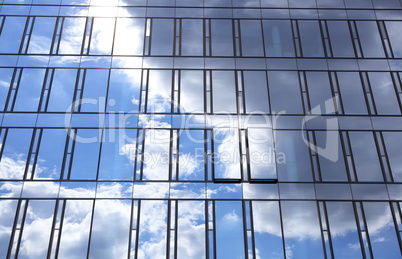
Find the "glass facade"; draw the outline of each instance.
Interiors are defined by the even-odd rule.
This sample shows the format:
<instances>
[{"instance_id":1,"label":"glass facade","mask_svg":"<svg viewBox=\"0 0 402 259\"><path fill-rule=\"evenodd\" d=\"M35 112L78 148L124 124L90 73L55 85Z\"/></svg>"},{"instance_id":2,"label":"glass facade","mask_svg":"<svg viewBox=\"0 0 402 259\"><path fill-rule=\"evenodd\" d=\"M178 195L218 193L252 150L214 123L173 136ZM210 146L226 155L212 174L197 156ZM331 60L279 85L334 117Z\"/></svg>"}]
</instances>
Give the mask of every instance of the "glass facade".
<instances>
[{"instance_id":1,"label":"glass facade","mask_svg":"<svg viewBox=\"0 0 402 259\"><path fill-rule=\"evenodd\" d=\"M371 258L402 258L402 63L402 1L392 0L0 0L0 258Z\"/></svg>"}]
</instances>

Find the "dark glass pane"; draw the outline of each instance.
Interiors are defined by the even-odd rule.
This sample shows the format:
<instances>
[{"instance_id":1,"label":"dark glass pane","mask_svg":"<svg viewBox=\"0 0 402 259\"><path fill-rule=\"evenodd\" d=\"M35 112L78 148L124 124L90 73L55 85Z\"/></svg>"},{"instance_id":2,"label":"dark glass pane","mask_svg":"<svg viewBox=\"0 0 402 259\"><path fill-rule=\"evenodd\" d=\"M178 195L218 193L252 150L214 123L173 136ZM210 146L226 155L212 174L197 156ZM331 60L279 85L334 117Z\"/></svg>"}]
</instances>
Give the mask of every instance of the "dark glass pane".
<instances>
[{"instance_id":1,"label":"dark glass pane","mask_svg":"<svg viewBox=\"0 0 402 259\"><path fill-rule=\"evenodd\" d=\"M289 0L289 7L292 8L316 8L316 4L315 0Z\"/></svg>"},{"instance_id":2,"label":"dark glass pane","mask_svg":"<svg viewBox=\"0 0 402 259\"><path fill-rule=\"evenodd\" d=\"M63 24L63 29L61 37L59 50L59 54L80 54L81 50L86 21L86 18L76 18L66 17Z\"/></svg>"},{"instance_id":3,"label":"dark glass pane","mask_svg":"<svg viewBox=\"0 0 402 259\"><path fill-rule=\"evenodd\" d=\"M390 165L394 181L398 182L402 182L402 159L400 151L402 147L402 133L400 132L383 132L383 136L386 149L388 158Z\"/></svg>"},{"instance_id":4,"label":"dark glass pane","mask_svg":"<svg viewBox=\"0 0 402 259\"><path fill-rule=\"evenodd\" d=\"M279 131L275 131L276 155L276 160L278 173L278 177L280 181L313 181L312 174L311 165L308 147L303 141L303 138L305 138L304 132L298 131L281 131L277 130Z\"/></svg>"},{"instance_id":5,"label":"dark glass pane","mask_svg":"<svg viewBox=\"0 0 402 259\"><path fill-rule=\"evenodd\" d=\"M211 20L211 44L212 56L233 56L233 37L232 20Z\"/></svg>"},{"instance_id":6,"label":"dark glass pane","mask_svg":"<svg viewBox=\"0 0 402 259\"><path fill-rule=\"evenodd\" d=\"M329 34L330 41L332 49L332 53L334 57L355 57L354 51L348 24L346 21L327 21L327 26Z\"/></svg>"},{"instance_id":7,"label":"dark glass pane","mask_svg":"<svg viewBox=\"0 0 402 259\"><path fill-rule=\"evenodd\" d=\"M371 0L345 0L346 9L347 8L373 8Z\"/></svg>"},{"instance_id":8,"label":"dark glass pane","mask_svg":"<svg viewBox=\"0 0 402 259\"><path fill-rule=\"evenodd\" d=\"M324 149L323 152L318 151L319 164L321 173L322 181L348 181L346 170L342 146L340 142L339 134L329 136L330 133L322 131L316 131L315 133L316 143L318 148Z\"/></svg>"},{"instance_id":9,"label":"dark glass pane","mask_svg":"<svg viewBox=\"0 0 402 259\"><path fill-rule=\"evenodd\" d=\"M71 111L71 107L73 99L74 91L76 82L77 70L73 69L55 69L54 74L50 91L49 100L47 108L47 111L54 112L67 112Z\"/></svg>"},{"instance_id":10,"label":"dark glass pane","mask_svg":"<svg viewBox=\"0 0 402 259\"><path fill-rule=\"evenodd\" d=\"M380 36L376 22L372 21L356 21L357 28L364 57L371 58L381 58L385 57L384 51Z\"/></svg>"},{"instance_id":11,"label":"dark glass pane","mask_svg":"<svg viewBox=\"0 0 402 259\"><path fill-rule=\"evenodd\" d=\"M151 46L151 55L173 55L173 37L174 19L152 19Z\"/></svg>"},{"instance_id":12,"label":"dark glass pane","mask_svg":"<svg viewBox=\"0 0 402 259\"><path fill-rule=\"evenodd\" d=\"M335 258L362 258L362 253L361 251L359 238L354 211L352 203L348 202L327 202L326 205L332 244Z\"/></svg>"},{"instance_id":13,"label":"dark glass pane","mask_svg":"<svg viewBox=\"0 0 402 259\"><path fill-rule=\"evenodd\" d=\"M303 56L306 57L324 57L324 52L322 40L320 31L320 27L317 21L298 21L301 44Z\"/></svg>"},{"instance_id":14,"label":"dark glass pane","mask_svg":"<svg viewBox=\"0 0 402 259\"><path fill-rule=\"evenodd\" d=\"M359 74L355 72L338 72L337 75L340 91L341 98L343 106L344 112L346 114L367 114L367 108L361 81Z\"/></svg>"},{"instance_id":15,"label":"dark glass pane","mask_svg":"<svg viewBox=\"0 0 402 259\"><path fill-rule=\"evenodd\" d=\"M56 21L56 17L36 17L34 25L29 42L28 53L39 54L49 54L50 49L53 38L54 29Z\"/></svg>"},{"instance_id":16,"label":"dark glass pane","mask_svg":"<svg viewBox=\"0 0 402 259\"><path fill-rule=\"evenodd\" d=\"M58 257L61 258L82 258L87 257L87 254L89 238L93 205L93 201L89 200L67 200L66 203L62 227L62 231L60 241L60 245Z\"/></svg>"},{"instance_id":17,"label":"dark glass pane","mask_svg":"<svg viewBox=\"0 0 402 259\"><path fill-rule=\"evenodd\" d=\"M135 18L118 18L117 21L115 35L115 39L113 49L113 55L143 55L144 33L145 23L145 19Z\"/></svg>"},{"instance_id":18,"label":"dark glass pane","mask_svg":"<svg viewBox=\"0 0 402 259\"><path fill-rule=\"evenodd\" d=\"M172 70L149 70L148 92L147 107L147 112L159 112L166 113L171 112L171 104L172 86L171 88L172 82Z\"/></svg>"},{"instance_id":19,"label":"dark glass pane","mask_svg":"<svg viewBox=\"0 0 402 259\"><path fill-rule=\"evenodd\" d=\"M109 74L109 70L103 69L87 69L85 75L85 82L83 87L83 91L82 98L83 98L80 111L83 112L104 112L105 108L106 94L107 90L107 86Z\"/></svg>"},{"instance_id":20,"label":"dark glass pane","mask_svg":"<svg viewBox=\"0 0 402 259\"><path fill-rule=\"evenodd\" d=\"M70 175L71 179L94 180L96 179L98 165L99 151L100 147L99 136L99 129L79 129L76 136L74 150L72 166Z\"/></svg>"},{"instance_id":21,"label":"dark glass pane","mask_svg":"<svg viewBox=\"0 0 402 259\"><path fill-rule=\"evenodd\" d=\"M212 71L212 85L213 107L213 113L237 113L236 102L236 94L235 75L233 71Z\"/></svg>"},{"instance_id":22,"label":"dark glass pane","mask_svg":"<svg viewBox=\"0 0 402 259\"><path fill-rule=\"evenodd\" d=\"M131 200L96 200L93 214L93 219L90 245L89 258L127 258L131 213Z\"/></svg>"},{"instance_id":23,"label":"dark glass pane","mask_svg":"<svg viewBox=\"0 0 402 259\"><path fill-rule=\"evenodd\" d=\"M45 69L23 69L22 73L14 106L14 111L37 111L38 109L39 101L41 97L41 93L45 74Z\"/></svg>"},{"instance_id":24,"label":"dark glass pane","mask_svg":"<svg viewBox=\"0 0 402 259\"><path fill-rule=\"evenodd\" d=\"M241 47L243 56L264 56L263 43L261 21L257 20L240 20L241 40Z\"/></svg>"},{"instance_id":25,"label":"dark glass pane","mask_svg":"<svg viewBox=\"0 0 402 259\"><path fill-rule=\"evenodd\" d=\"M181 54L185 56L203 56L203 20L199 19L183 19L181 24L182 28L181 49Z\"/></svg>"},{"instance_id":26,"label":"dark glass pane","mask_svg":"<svg viewBox=\"0 0 402 259\"><path fill-rule=\"evenodd\" d=\"M335 112L334 102L332 94L332 91L330 83L327 72L306 72L307 87L309 92L309 97L312 113L316 113L317 107L319 108L320 114L334 114Z\"/></svg>"},{"instance_id":27,"label":"dark glass pane","mask_svg":"<svg viewBox=\"0 0 402 259\"><path fill-rule=\"evenodd\" d=\"M0 71L0 111L2 111L4 110L8 94L10 87L11 82L14 70L15 69L9 68L1 68Z\"/></svg>"},{"instance_id":28,"label":"dark glass pane","mask_svg":"<svg viewBox=\"0 0 402 259\"><path fill-rule=\"evenodd\" d=\"M385 23L387 30L388 35L392 49L393 54L395 58L402 58L402 36L401 38L402 32L402 22L396 21L385 21Z\"/></svg>"},{"instance_id":29,"label":"dark glass pane","mask_svg":"<svg viewBox=\"0 0 402 259\"><path fill-rule=\"evenodd\" d=\"M245 97L246 113L269 113L268 90L267 85L267 81L266 72L262 71L244 71L243 73L244 93Z\"/></svg>"},{"instance_id":30,"label":"dark glass pane","mask_svg":"<svg viewBox=\"0 0 402 259\"><path fill-rule=\"evenodd\" d=\"M248 141L249 149L250 175L251 179L277 179L275 164L275 157L273 145L273 137L271 129L253 128L249 128L247 137Z\"/></svg>"},{"instance_id":31,"label":"dark glass pane","mask_svg":"<svg viewBox=\"0 0 402 259\"><path fill-rule=\"evenodd\" d=\"M317 2L317 7L320 8L344 8L344 4L343 0L316 0Z\"/></svg>"},{"instance_id":32,"label":"dark glass pane","mask_svg":"<svg viewBox=\"0 0 402 259\"><path fill-rule=\"evenodd\" d=\"M244 238L243 227L243 222L242 205L240 201L216 201L215 203L216 245L216 254L217 258L245 258Z\"/></svg>"},{"instance_id":33,"label":"dark glass pane","mask_svg":"<svg viewBox=\"0 0 402 259\"><path fill-rule=\"evenodd\" d=\"M353 157L355 167L357 175L359 181L378 181L382 182L384 180L383 177L381 168L376 147L373 135L371 132L350 132L349 135Z\"/></svg>"},{"instance_id":34,"label":"dark glass pane","mask_svg":"<svg viewBox=\"0 0 402 259\"><path fill-rule=\"evenodd\" d=\"M134 165L136 153L136 130L126 129L105 129L103 135L103 144L102 142L98 179L103 180L132 180L134 173Z\"/></svg>"},{"instance_id":35,"label":"dark glass pane","mask_svg":"<svg viewBox=\"0 0 402 259\"><path fill-rule=\"evenodd\" d=\"M291 26L290 22L285 20L263 20L264 40L265 48L265 52L267 57L294 57L294 46L292 33Z\"/></svg>"},{"instance_id":36,"label":"dark glass pane","mask_svg":"<svg viewBox=\"0 0 402 259\"><path fill-rule=\"evenodd\" d=\"M198 71L182 70L180 76L180 109L180 113L202 113L204 110L204 75L203 71Z\"/></svg>"},{"instance_id":37,"label":"dark glass pane","mask_svg":"<svg viewBox=\"0 0 402 259\"><path fill-rule=\"evenodd\" d=\"M368 232L370 236L370 240L371 246L373 253L374 258L399 258L401 255L400 246L399 248L398 240L396 235L394 222L388 202L364 202L363 205L364 210L366 219Z\"/></svg>"},{"instance_id":38,"label":"dark glass pane","mask_svg":"<svg viewBox=\"0 0 402 259\"><path fill-rule=\"evenodd\" d=\"M146 258L166 258L167 227L167 201L142 200L141 204L139 228L137 231L139 231L138 244L138 252L139 257Z\"/></svg>"},{"instance_id":39,"label":"dark glass pane","mask_svg":"<svg viewBox=\"0 0 402 259\"><path fill-rule=\"evenodd\" d=\"M302 258L307 255L312 258L324 258L321 236L321 234L316 202L304 201L285 201L281 203L282 217L286 251L287 257L292 257L292 255L298 255Z\"/></svg>"},{"instance_id":40,"label":"dark glass pane","mask_svg":"<svg viewBox=\"0 0 402 259\"><path fill-rule=\"evenodd\" d=\"M141 70L121 69L115 69L111 70L109 86L108 97L108 104L105 111L126 112L138 112L139 109L141 76Z\"/></svg>"},{"instance_id":41,"label":"dark glass pane","mask_svg":"<svg viewBox=\"0 0 402 259\"><path fill-rule=\"evenodd\" d=\"M185 130L180 133L179 140L179 180L196 180L201 181L205 179L204 156L204 131L200 130Z\"/></svg>"},{"instance_id":42,"label":"dark glass pane","mask_svg":"<svg viewBox=\"0 0 402 259\"><path fill-rule=\"evenodd\" d=\"M66 141L67 133L65 129L44 129L42 133L37 160L34 177L36 179L59 179L61 171Z\"/></svg>"},{"instance_id":43,"label":"dark glass pane","mask_svg":"<svg viewBox=\"0 0 402 259\"><path fill-rule=\"evenodd\" d=\"M32 129L9 129L6 138L3 149L3 151L0 162L0 178L5 179L22 179L24 174L25 170L26 163L33 131Z\"/></svg>"},{"instance_id":44,"label":"dark glass pane","mask_svg":"<svg viewBox=\"0 0 402 259\"><path fill-rule=\"evenodd\" d=\"M375 106L378 114L381 115L400 115L401 111L399 105L396 95L395 88L391 77L389 73L377 72L368 72L371 87L372 89Z\"/></svg>"},{"instance_id":45,"label":"dark glass pane","mask_svg":"<svg viewBox=\"0 0 402 259\"><path fill-rule=\"evenodd\" d=\"M254 235L256 253L262 258L283 258L284 256L282 237L281 225L280 218L279 206L278 202L274 201L253 201L252 204L253 221Z\"/></svg>"},{"instance_id":46,"label":"dark glass pane","mask_svg":"<svg viewBox=\"0 0 402 259\"><path fill-rule=\"evenodd\" d=\"M18 53L19 51L22 38L26 22L26 17L6 17L4 23L1 33L0 38L0 53Z\"/></svg>"},{"instance_id":47,"label":"dark glass pane","mask_svg":"<svg viewBox=\"0 0 402 259\"><path fill-rule=\"evenodd\" d=\"M291 71L269 71L268 74L269 94L270 94L271 109L272 113L277 113L283 112L287 114L303 114L303 109L300 90L299 80L297 72Z\"/></svg>"}]
</instances>

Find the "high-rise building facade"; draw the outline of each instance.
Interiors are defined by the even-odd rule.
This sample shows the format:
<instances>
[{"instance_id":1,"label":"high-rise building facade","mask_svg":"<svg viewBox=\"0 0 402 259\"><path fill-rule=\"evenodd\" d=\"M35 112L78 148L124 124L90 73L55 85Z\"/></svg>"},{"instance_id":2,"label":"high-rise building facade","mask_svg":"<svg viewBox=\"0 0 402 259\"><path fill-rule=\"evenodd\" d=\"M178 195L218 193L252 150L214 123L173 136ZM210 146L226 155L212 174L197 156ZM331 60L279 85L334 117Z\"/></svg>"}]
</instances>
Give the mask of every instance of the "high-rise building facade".
<instances>
[{"instance_id":1,"label":"high-rise building facade","mask_svg":"<svg viewBox=\"0 0 402 259\"><path fill-rule=\"evenodd\" d=\"M398 0L0 0L0 258L352 258L402 258L402 116L402 2Z\"/></svg>"}]
</instances>

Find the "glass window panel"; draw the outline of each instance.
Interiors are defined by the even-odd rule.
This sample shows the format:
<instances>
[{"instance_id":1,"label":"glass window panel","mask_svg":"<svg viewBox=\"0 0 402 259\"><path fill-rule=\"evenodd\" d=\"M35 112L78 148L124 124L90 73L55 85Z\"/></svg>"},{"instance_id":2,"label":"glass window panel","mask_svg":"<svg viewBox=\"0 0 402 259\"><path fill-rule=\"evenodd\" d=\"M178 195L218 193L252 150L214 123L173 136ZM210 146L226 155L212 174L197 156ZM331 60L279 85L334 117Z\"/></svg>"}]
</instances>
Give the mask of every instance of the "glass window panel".
<instances>
[{"instance_id":1,"label":"glass window panel","mask_svg":"<svg viewBox=\"0 0 402 259\"><path fill-rule=\"evenodd\" d=\"M349 132L349 135L355 168L356 169L357 177L359 181L384 181L376 147L373 134L370 132Z\"/></svg>"},{"instance_id":2,"label":"glass window panel","mask_svg":"<svg viewBox=\"0 0 402 259\"><path fill-rule=\"evenodd\" d=\"M251 179L277 179L275 164L275 155L273 145L272 129L248 128L248 141L249 153L250 171L250 175Z\"/></svg>"},{"instance_id":3,"label":"glass window panel","mask_svg":"<svg viewBox=\"0 0 402 259\"><path fill-rule=\"evenodd\" d=\"M100 145L99 140L99 129L79 129L78 128L74 147L74 151L70 178L75 180L76 179L90 180L89 179L95 180L97 171L99 154Z\"/></svg>"},{"instance_id":4,"label":"glass window panel","mask_svg":"<svg viewBox=\"0 0 402 259\"><path fill-rule=\"evenodd\" d=\"M316 107L319 107L320 114L334 114L335 112L334 102L332 94L332 91L330 83L327 72L306 72L307 87L308 89L310 104L312 111L310 112L314 113Z\"/></svg>"},{"instance_id":5,"label":"glass window panel","mask_svg":"<svg viewBox=\"0 0 402 259\"><path fill-rule=\"evenodd\" d=\"M236 93L235 76L234 71L212 71L212 85L213 107L213 113L237 113L236 100Z\"/></svg>"},{"instance_id":6,"label":"glass window panel","mask_svg":"<svg viewBox=\"0 0 402 259\"><path fill-rule=\"evenodd\" d=\"M288 6L288 1L286 0L261 0L261 7L283 7L287 8Z\"/></svg>"},{"instance_id":7,"label":"glass window panel","mask_svg":"<svg viewBox=\"0 0 402 259\"><path fill-rule=\"evenodd\" d=\"M334 156L329 159L323 156L318 152L319 163L321 175L323 181L348 181L346 170L342 146L340 141L339 134L336 134L336 139L332 139L335 137L334 135L330 136L328 132L322 131L316 131L315 134L316 143L319 148L325 149L330 151L332 156Z\"/></svg>"},{"instance_id":8,"label":"glass window panel","mask_svg":"<svg viewBox=\"0 0 402 259\"><path fill-rule=\"evenodd\" d=\"M316 202L311 201L285 201L281 203L282 217L285 242L286 257L292 257L292 255L307 255L312 258L324 258L320 228Z\"/></svg>"},{"instance_id":9,"label":"glass window panel","mask_svg":"<svg viewBox=\"0 0 402 259\"><path fill-rule=\"evenodd\" d=\"M388 35L392 49L394 57L397 58L402 58L402 36L401 38L402 32L402 22L398 21L385 21L385 23L387 30Z\"/></svg>"},{"instance_id":10,"label":"glass window panel","mask_svg":"<svg viewBox=\"0 0 402 259\"><path fill-rule=\"evenodd\" d=\"M181 47L181 54L187 56L203 56L203 20L199 19L183 19L181 24L182 28Z\"/></svg>"},{"instance_id":11,"label":"glass window panel","mask_svg":"<svg viewBox=\"0 0 402 259\"><path fill-rule=\"evenodd\" d=\"M0 178L5 179L22 179L24 174L29 150L33 131L32 129L9 129L7 134L2 153L0 164Z\"/></svg>"},{"instance_id":12,"label":"glass window panel","mask_svg":"<svg viewBox=\"0 0 402 259\"><path fill-rule=\"evenodd\" d=\"M179 180L201 180L201 181L205 179L204 152L204 131L200 130L185 130L180 133L179 140Z\"/></svg>"},{"instance_id":13,"label":"glass window panel","mask_svg":"<svg viewBox=\"0 0 402 259\"><path fill-rule=\"evenodd\" d=\"M303 141L303 137L305 140L305 132L297 131L275 131L276 154L276 158L278 174L279 181L312 181L312 171L308 147Z\"/></svg>"},{"instance_id":14,"label":"glass window panel","mask_svg":"<svg viewBox=\"0 0 402 259\"><path fill-rule=\"evenodd\" d=\"M372 4L371 0L345 0L346 9L347 8L372 8Z\"/></svg>"},{"instance_id":15,"label":"glass window panel","mask_svg":"<svg viewBox=\"0 0 402 259\"><path fill-rule=\"evenodd\" d=\"M233 56L233 37L232 20L221 20L211 19L211 44L212 56Z\"/></svg>"},{"instance_id":16,"label":"glass window panel","mask_svg":"<svg viewBox=\"0 0 402 259\"><path fill-rule=\"evenodd\" d=\"M90 245L89 258L126 258L128 253L128 245L130 229L131 211L131 200L96 200L95 204Z\"/></svg>"},{"instance_id":17,"label":"glass window panel","mask_svg":"<svg viewBox=\"0 0 402 259\"><path fill-rule=\"evenodd\" d=\"M263 43L261 21L257 20L240 20L241 40L241 47L243 56L264 56Z\"/></svg>"},{"instance_id":18,"label":"glass window panel","mask_svg":"<svg viewBox=\"0 0 402 259\"><path fill-rule=\"evenodd\" d=\"M26 214L19 252L19 258L46 258L48 250L53 219L53 215L55 207L55 200L30 200L28 203L27 213Z\"/></svg>"},{"instance_id":19,"label":"glass window panel","mask_svg":"<svg viewBox=\"0 0 402 259\"><path fill-rule=\"evenodd\" d=\"M203 71L198 71L182 70L180 74L180 110L181 113L203 113L204 109L204 75Z\"/></svg>"},{"instance_id":20,"label":"glass window panel","mask_svg":"<svg viewBox=\"0 0 402 259\"><path fill-rule=\"evenodd\" d=\"M147 107L147 112L153 112L170 113L171 111L172 82L172 70L149 70L148 92Z\"/></svg>"},{"instance_id":21,"label":"glass window panel","mask_svg":"<svg viewBox=\"0 0 402 259\"><path fill-rule=\"evenodd\" d=\"M73 17L75 18L65 17L63 25L63 29L60 42L59 50L59 54L80 54L81 50L86 21L86 18L79 18Z\"/></svg>"},{"instance_id":22,"label":"glass window panel","mask_svg":"<svg viewBox=\"0 0 402 259\"><path fill-rule=\"evenodd\" d=\"M235 127L230 129L226 128L215 128L214 131L214 179L241 179L239 140L239 136L238 132Z\"/></svg>"},{"instance_id":23,"label":"glass window panel","mask_svg":"<svg viewBox=\"0 0 402 259\"><path fill-rule=\"evenodd\" d=\"M253 201L252 204L253 224L254 232L255 248L256 254L260 256L260 258L284 258L284 253L283 249L282 236L281 224L280 219L279 206L278 202L274 201Z\"/></svg>"},{"instance_id":24,"label":"glass window panel","mask_svg":"<svg viewBox=\"0 0 402 259\"><path fill-rule=\"evenodd\" d=\"M394 181L398 182L402 182L402 159L400 151L402 146L402 133L400 132L383 132L383 136L388 158L390 165Z\"/></svg>"},{"instance_id":25,"label":"glass window panel","mask_svg":"<svg viewBox=\"0 0 402 259\"><path fill-rule=\"evenodd\" d=\"M368 72L370 83L372 89L375 106L378 114L381 115L400 115L401 113L394 86L392 79L389 73L381 72Z\"/></svg>"},{"instance_id":26,"label":"glass window panel","mask_svg":"<svg viewBox=\"0 0 402 259\"><path fill-rule=\"evenodd\" d=\"M169 150L170 140L170 130L147 130L145 134L143 161L143 180L169 180L169 164L170 154Z\"/></svg>"},{"instance_id":27,"label":"glass window panel","mask_svg":"<svg viewBox=\"0 0 402 259\"><path fill-rule=\"evenodd\" d=\"M289 0L289 7L292 8L316 8L316 4L315 0Z\"/></svg>"},{"instance_id":28,"label":"glass window panel","mask_svg":"<svg viewBox=\"0 0 402 259\"><path fill-rule=\"evenodd\" d=\"M26 17L13 17L9 16L5 18L3 27L1 32L0 39L0 53L18 53L19 51L22 38L26 22Z\"/></svg>"},{"instance_id":29,"label":"glass window panel","mask_svg":"<svg viewBox=\"0 0 402 259\"><path fill-rule=\"evenodd\" d=\"M138 112L139 108L140 96L141 74L141 70L121 69L112 69L110 74L110 78L108 96L108 103L106 111L125 112Z\"/></svg>"},{"instance_id":30,"label":"glass window panel","mask_svg":"<svg viewBox=\"0 0 402 259\"><path fill-rule=\"evenodd\" d=\"M319 23L316 21L298 21L301 44L303 56L306 57L325 57L323 46Z\"/></svg>"},{"instance_id":31,"label":"glass window panel","mask_svg":"<svg viewBox=\"0 0 402 259\"><path fill-rule=\"evenodd\" d=\"M332 51L334 57L355 57L352 40L351 41L351 36L349 28L347 21L327 21L327 25Z\"/></svg>"},{"instance_id":32,"label":"glass window panel","mask_svg":"<svg viewBox=\"0 0 402 259\"><path fill-rule=\"evenodd\" d=\"M344 4L343 0L316 0L317 2L317 7L320 8L338 8L344 8Z\"/></svg>"},{"instance_id":33,"label":"glass window panel","mask_svg":"<svg viewBox=\"0 0 402 259\"><path fill-rule=\"evenodd\" d=\"M36 17L35 20L33 29L30 38L28 50L28 53L37 54L49 54L49 53L53 38L53 34L55 29L56 17Z\"/></svg>"},{"instance_id":34,"label":"glass window panel","mask_svg":"<svg viewBox=\"0 0 402 259\"><path fill-rule=\"evenodd\" d=\"M85 82L83 88L83 92L82 96L83 98L80 111L83 112L103 112L105 108L105 104L107 88L109 74L109 70L103 69L87 69L85 75Z\"/></svg>"},{"instance_id":35,"label":"glass window panel","mask_svg":"<svg viewBox=\"0 0 402 259\"><path fill-rule=\"evenodd\" d=\"M246 113L269 113L269 108L268 93L266 71L244 71L243 73L244 93L245 97Z\"/></svg>"},{"instance_id":36,"label":"glass window panel","mask_svg":"<svg viewBox=\"0 0 402 259\"><path fill-rule=\"evenodd\" d=\"M368 234L369 232L371 246L374 258L397 258L401 257L401 253L396 234L394 222L388 202L364 202L363 205L364 210L367 224Z\"/></svg>"},{"instance_id":37,"label":"glass window panel","mask_svg":"<svg viewBox=\"0 0 402 259\"><path fill-rule=\"evenodd\" d=\"M54 74L50 91L49 100L47 108L47 111L54 112L66 112L71 111L71 107L73 99L75 87L76 82L77 70L73 69L55 69Z\"/></svg>"},{"instance_id":38,"label":"glass window panel","mask_svg":"<svg viewBox=\"0 0 402 259\"><path fill-rule=\"evenodd\" d=\"M265 47L265 52L267 57L294 57L294 46L291 26L290 21L282 20L263 20L264 39Z\"/></svg>"},{"instance_id":39,"label":"glass window panel","mask_svg":"<svg viewBox=\"0 0 402 259\"><path fill-rule=\"evenodd\" d=\"M58 257L61 258L73 259L74 258L87 258L87 253L89 238L92 214L93 201L89 200L67 200L64 215L60 240L59 252Z\"/></svg>"},{"instance_id":40,"label":"glass window panel","mask_svg":"<svg viewBox=\"0 0 402 259\"><path fill-rule=\"evenodd\" d=\"M245 258L245 252L244 241L242 205L240 201L215 201L215 221L216 227L215 231L216 237L216 254L217 258Z\"/></svg>"},{"instance_id":41,"label":"glass window panel","mask_svg":"<svg viewBox=\"0 0 402 259\"><path fill-rule=\"evenodd\" d=\"M0 209L1 213L0 226L1 231L0 234L0 255L2 258L6 258L12 232L13 228L15 215L18 202L17 200L0 200Z\"/></svg>"},{"instance_id":42,"label":"glass window panel","mask_svg":"<svg viewBox=\"0 0 402 259\"><path fill-rule=\"evenodd\" d=\"M15 69L9 68L1 68L0 71L0 111L3 111L5 106L9 90L13 74L14 70Z\"/></svg>"},{"instance_id":43,"label":"glass window panel","mask_svg":"<svg viewBox=\"0 0 402 259\"><path fill-rule=\"evenodd\" d=\"M385 57L384 51L379 32L377 25L375 21L356 21L356 24L361 46L363 53L364 57L369 58L381 58Z\"/></svg>"},{"instance_id":44,"label":"glass window panel","mask_svg":"<svg viewBox=\"0 0 402 259\"><path fill-rule=\"evenodd\" d=\"M277 113L283 112L287 114L303 114L303 109L300 90L299 80L297 72L291 71L268 71L268 79L271 109L272 113Z\"/></svg>"},{"instance_id":45,"label":"glass window panel","mask_svg":"<svg viewBox=\"0 0 402 259\"><path fill-rule=\"evenodd\" d=\"M166 258L167 229L167 201L143 200L141 203L139 230L138 245L138 258Z\"/></svg>"},{"instance_id":46,"label":"glass window panel","mask_svg":"<svg viewBox=\"0 0 402 259\"><path fill-rule=\"evenodd\" d=\"M177 258L206 258L205 239L205 201L178 201L178 208L177 243ZM197 245L190 245L195 244Z\"/></svg>"},{"instance_id":47,"label":"glass window panel","mask_svg":"<svg viewBox=\"0 0 402 259\"><path fill-rule=\"evenodd\" d=\"M152 20L151 43L151 55L173 55L173 43L174 37L173 39L174 19L154 19Z\"/></svg>"},{"instance_id":48,"label":"glass window panel","mask_svg":"<svg viewBox=\"0 0 402 259\"><path fill-rule=\"evenodd\" d=\"M144 33L145 23L145 19L141 18L118 18L117 20L113 53L115 55L143 55Z\"/></svg>"},{"instance_id":49,"label":"glass window panel","mask_svg":"<svg viewBox=\"0 0 402 259\"><path fill-rule=\"evenodd\" d=\"M136 137L137 131L130 129L105 129L103 134L103 140L101 150L98 179L103 180L132 180L134 173L134 167L136 152Z\"/></svg>"},{"instance_id":50,"label":"glass window panel","mask_svg":"<svg viewBox=\"0 0 402 259\"><path fill-rule=\"evenodd\" d=\"M332 244L335 258L362 258L362 253L361 251L359 237L352 203L348 202L327 202L326 205Z\"/></svg>"},{"instance_id":51,"label":"glass window panel","mask_svg":"<svg viewBox=\"0 0 402 259\"><path fill-rule=\"evenodd\" d=\"M35 170L34 179L59 179L61 171L65 148L67 133L65 129L43 129L42 136L41 135L39 150Z\"/></svg>"},{"instance_id":52,"label":"glass window panel","mask_svg":"<svg viewBox=\"0 0 402 259\"><path fill-rule=\"evenodd\" d=\"M113 42L113 38L115 23L115 18L94 18L92 27L92 31L90 45L91 43L90 50L90 54L97 54L110 55L111 53Z\"/></svg>"},{"instance_id":53,"label":"glass window panel","mask_svg":"<svg viewBox=\"0 0 402 259\"><path fill-rule=\"evenodd\" d=\"M38 110L39 101L41 97L41 93L45 74L45 69L24 69L20 80L14 106L14 111L33 111L33 112Z\"/></svg>"},{"instance_id":54,"label":"glass window panel","mask_svg":"<svg viewBox=\"0 0 402 259\"><path fill-rule=\"evenodd\" d=\"M367 107L360 77L358 73L354 72L337 72L337 77L339 85L341 98L343 106L344 114L367 114Z\"/></svg>"}]
</instances>

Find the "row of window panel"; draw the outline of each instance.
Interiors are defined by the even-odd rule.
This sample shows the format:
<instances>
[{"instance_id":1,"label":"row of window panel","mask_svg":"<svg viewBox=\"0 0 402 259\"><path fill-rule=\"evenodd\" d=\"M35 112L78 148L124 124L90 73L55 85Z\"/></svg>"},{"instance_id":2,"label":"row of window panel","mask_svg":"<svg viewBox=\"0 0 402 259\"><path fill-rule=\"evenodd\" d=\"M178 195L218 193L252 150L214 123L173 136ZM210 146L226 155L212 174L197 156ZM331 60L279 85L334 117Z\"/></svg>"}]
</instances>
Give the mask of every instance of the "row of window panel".
<instances>
[{"instance_id":1,"label":"row of window panel","mask_svg":"<svg viewBox=\"0 0 402 259\"><path fill-rule=\"evenodd\" d=\"M397 21L376 22L372 21L317 21L261 20L189 19L102 18L34 17L18 17L9 16L0 18L1 29L0 40L0 53L43 54L103 55L145 55L170 56L174 55L189 56L221 56L280 57L337 57L344 58L365 57L369 58L402 57L401 22Z\"/></svg>"},{"instance_id":2,"label":"row of window panel","mask_svg":"<svg viewBox=\"0 0 402 259\"><path fill-rule=\"evenodd\" d=\"M318 131L306 133L301 131L275 130L260 128L251 128L244 130L217 128L213 130L168 130L104 129L77 129L68 132L64 129L2 129L2 154L0 164L1 179L28 179L98 180L215 181L267 181L310 182L314 181L333 182L402 182L402 165L399 150L402 143L402 134L398 132L386 132L378 133L359 131L342 132L334 131Z\"/></svg>"},{"instance_id":3,"label":"row of window panel","mask_svg":"<svg viewBox=\"0 0 402 259\"><path fill-rule=\"evenodd\" d=\"M317 258L384 258L399 258L401 254L400 242L401 234L401 212L399 203L375 202L354 202L274 201L214 201L120 200L98 200L0 200L0 205L3 212L0 224L3 230L1 235L0 250L1 256L30 258L47 257L73 257L148 258L184 258L255 258L259 256L263 258L288 258L295 254ZM32 235L39 237L33 240ZM194 242L198 245L188 245Z\"/></svg>"},{"instance_id":4,"label":"row of window panel","mask_svg":"<svg viewBox=\"0 0 402 259\"><path fill-rule=\"evenodd\" d=\"M0 90L0 110L19 112L87 112L179 113L270 114L334 114L357 115L401 115L400 101L402 93L399 73L379 72L307 72L285 71L218 71L186 70L88 69L62 69L0 68L0 83L4 86Z\"/></svg>"},{"instance_id":5,"label":"row of window panel","mask_svg":"<svg viewBox=\"0 0 402 259\"><path fill-rule=\"evenodd\" d=\"M194 0L111 0L33 0L22 0L17 3L20 4L31 4L74 5L108 6L178 6L201 7L255 7L300 8L374 8L400 8L401 4L399 0L358 0L360 1L352 0L315 0L288 0L249 0L245 1L239 0L206 0L202 1ZM14 0L2 0L0 3L9 4L15 4Z\"/></svg>"}]
</instances>

